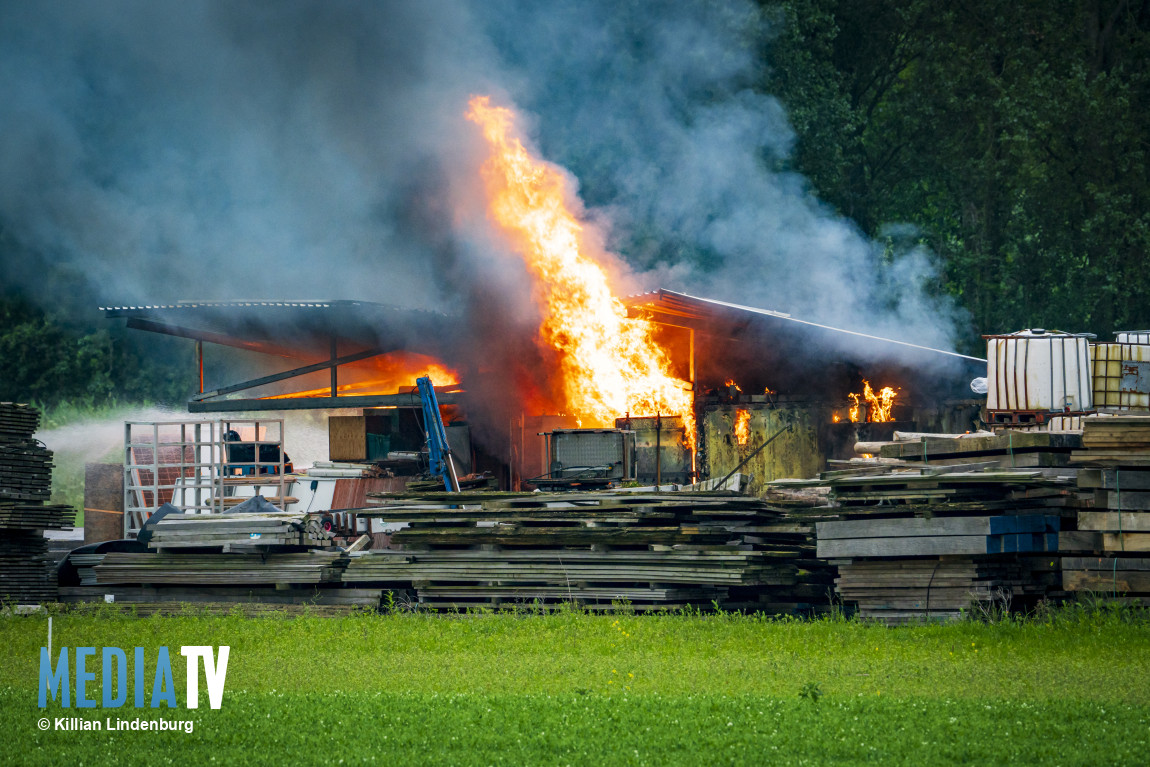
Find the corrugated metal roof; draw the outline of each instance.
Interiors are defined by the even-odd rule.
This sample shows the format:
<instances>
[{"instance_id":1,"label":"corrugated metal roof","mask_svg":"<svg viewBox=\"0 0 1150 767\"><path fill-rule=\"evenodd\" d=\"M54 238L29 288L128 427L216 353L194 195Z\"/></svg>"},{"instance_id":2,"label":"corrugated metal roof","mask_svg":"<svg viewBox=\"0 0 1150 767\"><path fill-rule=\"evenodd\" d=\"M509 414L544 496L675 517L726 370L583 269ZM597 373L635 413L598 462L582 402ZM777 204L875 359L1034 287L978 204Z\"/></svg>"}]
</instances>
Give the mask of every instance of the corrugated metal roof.
<instances>
[{"instance_id":1,"label":"corrugated metal roof","mask_svg":"<svg viewBox=\"0 0 1150 767\"><path fill-rule=\"evenodd\" d=\"M799 319L786 313L700 297L674 291L660 289L626 297L625 302L633 308L648 308L658 313L664 313L672 316L704 321L717 319L722 315L741 315L745 317L762 317L783 323L791 323L793 328L803 328L828 334L854 338L878 345L887 345L959 359L969 362L986 363L985 359L855 331Z\"/></svg>"}]
</instances>

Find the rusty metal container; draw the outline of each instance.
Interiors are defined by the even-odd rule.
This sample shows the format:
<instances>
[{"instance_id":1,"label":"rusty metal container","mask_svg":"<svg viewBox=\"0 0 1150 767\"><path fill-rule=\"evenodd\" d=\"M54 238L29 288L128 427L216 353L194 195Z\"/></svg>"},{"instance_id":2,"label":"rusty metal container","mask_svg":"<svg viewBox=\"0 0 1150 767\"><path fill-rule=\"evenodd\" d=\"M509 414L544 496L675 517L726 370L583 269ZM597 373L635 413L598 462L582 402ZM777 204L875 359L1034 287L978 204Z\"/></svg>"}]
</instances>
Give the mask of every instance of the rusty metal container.
<instances>
[{"instance_id":1,"label":"rusty metal container","mask_svg":"<svg viewBox=\"0 0 1150 767\"><path fill-rule=\"evenodd\" d=\"M1095 406L1100 409L1126 411L1130 410L1145 411L1150 410L1150 331L1117 332L1115 343L1092 344L1090 348L1092 365L1093 394Z\"/></svg>"},{"instance_id":2,"label":"rusty metal container","mask_svg":"<svg viewBox=\"0 0 1150 767\"><path fill-rule=\"evenodd\" d=\"M987 409L990 421L996 423L1046 423L1051 417L1083 414L1093 411L1093 387L1089 346L1092 334L1073 334L1041 329L1029 329L1006 335L986 336L988 344L988 392Z\"/></svg>"}]
</instances>

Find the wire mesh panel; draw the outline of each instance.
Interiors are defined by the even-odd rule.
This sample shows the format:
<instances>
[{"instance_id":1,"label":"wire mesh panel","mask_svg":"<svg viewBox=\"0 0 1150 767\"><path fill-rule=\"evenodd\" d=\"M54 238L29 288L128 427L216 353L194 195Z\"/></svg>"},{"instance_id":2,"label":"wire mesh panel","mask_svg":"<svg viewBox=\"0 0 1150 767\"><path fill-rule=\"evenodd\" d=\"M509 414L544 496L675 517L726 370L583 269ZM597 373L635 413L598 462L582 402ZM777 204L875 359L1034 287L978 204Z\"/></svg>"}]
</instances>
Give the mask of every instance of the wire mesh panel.
<instances>
[{"instance_id":1,"label":"wire mesh panel","mask_svg":"<svg viewBox=\"0 0 1150 767\"><path fill-rule=\"evenodd\" d=\"M235 495L236 484L250 484L253 480L278 488L277 496L268 500L282 508L286 505L285 480L286 458L283 448L283 419L234 419L206 421L125 422L124 461L124 535L130 538L160 506L169 502L185 513L218 513L246 499Z\"/></svg>"}]
</instances>

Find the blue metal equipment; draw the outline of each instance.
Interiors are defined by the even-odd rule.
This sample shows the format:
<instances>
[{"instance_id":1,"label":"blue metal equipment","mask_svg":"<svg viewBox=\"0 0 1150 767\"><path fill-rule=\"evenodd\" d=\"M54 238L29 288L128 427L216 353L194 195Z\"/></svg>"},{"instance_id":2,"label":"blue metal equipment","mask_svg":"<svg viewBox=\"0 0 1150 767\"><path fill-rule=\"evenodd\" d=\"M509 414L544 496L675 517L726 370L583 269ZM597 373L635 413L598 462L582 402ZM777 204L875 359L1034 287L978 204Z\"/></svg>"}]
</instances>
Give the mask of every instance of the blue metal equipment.
<instances>
[{"instance_id":1,"label":"blue metal equipment","mask_svg":"<svg viewBox=\"0 0 1150 767\"><path fill-rule=\"evenodd\" d=\"M441 416L433 384L429 377L421 377L416 380L422 404L427 442L429 451L430 472L443 478L447 492L459 492L460 488L450 447L447 441L445 429Z\"/></svg>"}]
</instances>

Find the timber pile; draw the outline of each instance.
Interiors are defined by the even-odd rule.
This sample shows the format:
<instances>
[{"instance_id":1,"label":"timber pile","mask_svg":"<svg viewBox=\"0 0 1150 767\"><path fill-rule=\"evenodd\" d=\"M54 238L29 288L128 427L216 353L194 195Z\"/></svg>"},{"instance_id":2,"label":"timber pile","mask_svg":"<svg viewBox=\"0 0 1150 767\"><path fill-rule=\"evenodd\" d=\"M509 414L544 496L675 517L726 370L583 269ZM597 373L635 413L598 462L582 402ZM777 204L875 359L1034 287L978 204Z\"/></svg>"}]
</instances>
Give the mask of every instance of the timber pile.
<instances>
[{"instance_id":1,"label":"timber pile","mask_svg":"<svg viewBox=\"0 0 1150 767\"><path fill-rule=\"evenodd\" d=\"M217 549L225 553L233 551L283 551L291 549L330 548L335 545L331 533L322 529L317 518L294 512L270 512L266 513L178 514L167 514L152 526L147 545L152 550L187 549Z\"/></svg>"},{"instance_id":2,"label":"timber pile","mask_svg":"<svg viewBox=\"0 0 1150 767\"><path fill-rule=\"evenodd\" d=\"M52 602L56 600L56 573L44 535L45 530L72 527L75 512L69 507L47 504L51 491L52 453L33 438L40 421L39 411L31 406L0 402L0 599L24 603Z\"/></svg>"},{"instance_id":3,"label":"timber pile","mask_svg":"<svg viewBox=\"0 0 1150 767\"><path fill-rule=\"evenodd\" d=\"M325 590L319 603L300 599L299 585L336 584L347 560L335 546L330 532L322 530L317 519L298 512L274 512L260 513L189 514L169 513L145 527L140 536L151 552L71 553L69 563L76 568L80 585L66 588L67 601L102 600L108 594L115 601L137 604L147 611L169 602L226 603L267 600L274 603L378 606L380 591L349 589L338 595L331 589Z\"/></svg>"},{"instance_id":4,"label":"timber pile","mask_svg":"<svg viewBox=\"0 0 1150 767\"><path fill-rule=\"evenodd\" d=\"M284 584L312 584L336 582L347 561L341 552L312 551L299 553L275 553L253 554L108 552L93 568L94 585L179 585L254 586Z\"/></svg>"},{"instance_id":5,"label":"timber pile","mask_svg":"<svg viewBox=\"0 0 1150 767\"><path fill-rule=\"evenodd\" d=\"M879 454L882 458L938 466L962 465L976 462L986 466L1004 469L1033 468L1055 468L1069 466L1075 452L1083 447L1083 435L1069 432L1025 432L1009 430L993 435L940 436L918 435L919 439L887 443L881 446Z\"/></svg>"},{"instance_id":6,"label":"timber pile","mask_svg":"<svg viewBox=\"0 0 1150 767\"><path fill-rule=\"evenodd\" d=\"M1063 559L1063 586L1066 591L1110 596L1150 605L1150 415L1084 418L1083 450L1075 453L1075 458L1090 468L1081 469L1077 478L1080 490L1092 497L1092 508L1079 510L1077 519L1078 537L1083 540L1080 549L1093 555Z\"/></svg>"},{"instance_id":7,"label":"timber pile","mask_svg":"<svg viewBox=\"0 0 1150 767\"><path fill-rule=\"evenodd\" d=\"M547 605L575 601L591 609L608 609L622 600L639 610L718 603L790 611L808 608L812 592L823 602L832 576L814 560L811 525L786 523L782 514L759 499L727 493L666 493L596 492L555 494L474 492L473 493L368 494L375 504L355 513L406 526L391 535L392 549L353 553L342 579L349 583L376 583L414 588L420 604L429 608L455 609L522 603Z\"/></svg>"},{"instance_id":8,"label":"timber pile","mask_svg":"<svg viewBox=\"0 0 1150 767\"><path fill-rule=\"evenodd\" d=\"M987 438L978 437L981 448L965 463L938 465L921 461L851 465L849 469L823 473L818 480L787 480L770 483L771 491L807 499L821 495L827 500L821 507L795 503L788 510L788 517L816 522L817 556L838 567L836 589L842 600L856 605L861 615L893 623L925 619L956 619L968 610L987 610L1036 601L1061 588L1056 571L1061 531L1073 523L1082 500L1071 469L1000 469L998 456L987 462ZM906 455L923 454L918 442L897 445Z\"/></svg>"},{"instance_id":9,"label":"timber pile","mask_svg":"<svg viewBox=\"0 0 1150 767\"><path fill-rule=\"evenodd\" d=\"M215 587L104 585L60 586L60 601L66 603L103 602L110 596L113 603L132 605L139 614L163 613L173 606L192 605L194 610L228 611L236 605L274 612L281 609L320 607L320 613L357 608L375 609L380 606L382 595L381 589L364 589L342 588L335 585L283 588L236 586L221 586Z\"/></svg>"}]
</instances>

